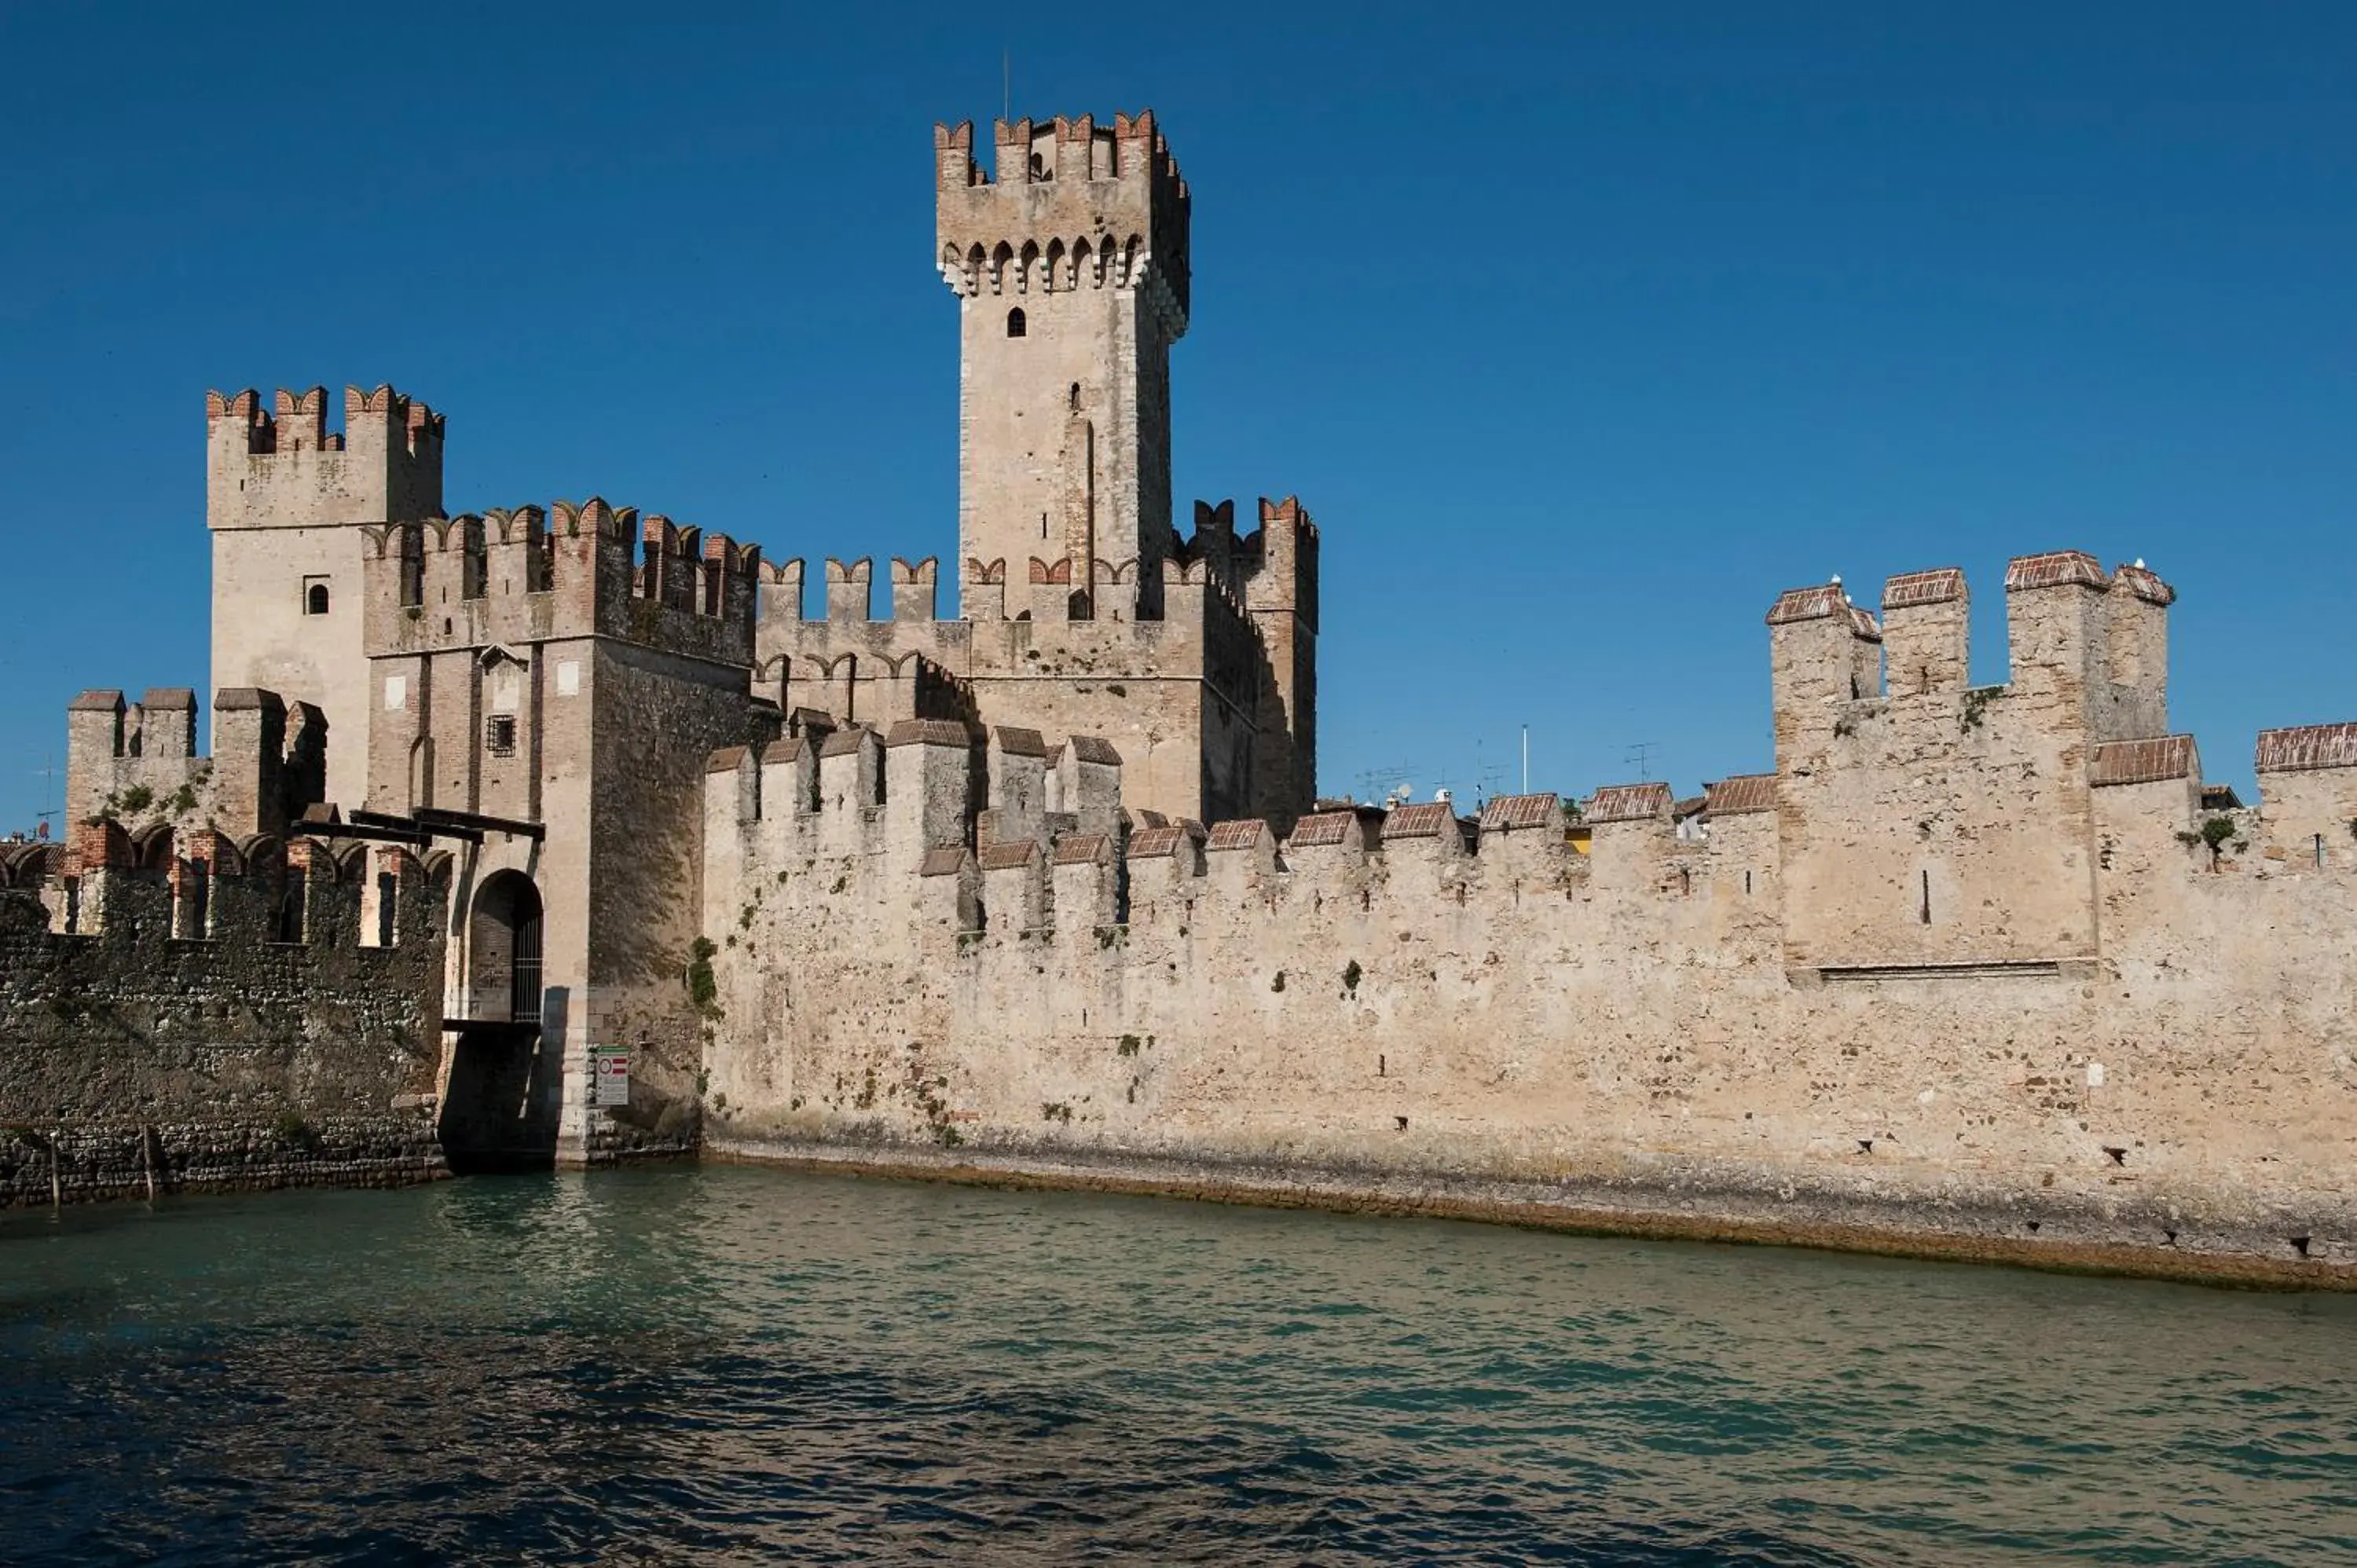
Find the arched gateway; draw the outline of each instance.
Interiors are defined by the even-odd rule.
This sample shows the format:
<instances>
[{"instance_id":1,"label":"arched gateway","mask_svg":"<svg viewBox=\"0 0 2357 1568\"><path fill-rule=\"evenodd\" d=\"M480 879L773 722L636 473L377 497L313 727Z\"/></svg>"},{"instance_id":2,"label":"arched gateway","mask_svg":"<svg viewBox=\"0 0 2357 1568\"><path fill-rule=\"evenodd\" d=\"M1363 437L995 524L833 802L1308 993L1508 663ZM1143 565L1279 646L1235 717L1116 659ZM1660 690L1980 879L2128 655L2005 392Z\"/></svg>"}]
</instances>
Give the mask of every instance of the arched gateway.
<instances>
[{"instance_id":1,"label":"arched gateway","mask_svg":"<svg viewBox=\"0 0 2357 1568\"><path fill-rule=\"evenodd\" d=\"M543 1026L543 898L533 878L519 870L501 870L486 877L472 894L464 931L462 1014L447 1021L456 1039L440 1118L442 1141L454 1169L464 1171L543 1167L554 1161L560 1056Z\"/></svg>"},{"instance_id":2,"label":"arched gateway","mask_svg":"<svg viewBox=\"0 0 2357 1568\"><path fill-rule=\"evenodd\" d=\"M488 877L476 893L468 923L467 948L468 1019L476 1021L536 1026L541 1022L543 903L533 879L518 871L505 869Z\"/></svg>"}]
</instances>

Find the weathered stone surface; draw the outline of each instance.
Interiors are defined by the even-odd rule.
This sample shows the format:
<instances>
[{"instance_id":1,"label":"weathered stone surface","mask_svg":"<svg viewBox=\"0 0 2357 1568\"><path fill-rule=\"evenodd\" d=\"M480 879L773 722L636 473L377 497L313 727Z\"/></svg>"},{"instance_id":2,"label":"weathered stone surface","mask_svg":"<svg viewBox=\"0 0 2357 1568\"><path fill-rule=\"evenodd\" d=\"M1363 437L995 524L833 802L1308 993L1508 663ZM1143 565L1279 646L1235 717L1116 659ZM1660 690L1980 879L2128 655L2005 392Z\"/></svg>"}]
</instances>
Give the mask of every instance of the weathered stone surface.
<instances>
[{"instance_id":1,"label":"weathered stone surface","mask_svg":"<svg viewBox=\"0 0 2357 1568\"><path fill-rule=\"evenodd\" d=\"M28 889L0 894L0 1205L293 1185L391 1185L448 1174L436 1130L441 963L440 893L413 875L395 896L391 945L363 945L361 886L336 880L325 856L268 872L210 875L201 902L186 878L117 866L77 865L77 934L51 930L51 914ZM289 926L285 879L309 875Z\"/></svg>"},{"instance_id":2,"label":"weathered stone surface","mask_svg":"<svg viewBox=\"0 0 2357 1568\"><path fill-rule=\"evenodd\" d=\"M716 971L724 1014L709 1051L713 1152L931 1173L1475 1214L1547 1223L1808 1240L2184 1274L2357 1281L2357 1079L2343 1036L2357 911L2357 843L2345 819L2291 855L2262 853L2279 809L2301 824L2347 794L2346 768L2266 775L2267 799L2212 855L2201 841L2198 757L2168 736L2158 676L2140 663L2169 592L2106 596L2073 556L2017 591L2012 685L1980 693L1940 671L1889 692L1852 649L1874 646L1847 604L1772 626L1779 770L1728 782L1702 838L1680 837L1663 786L1604 791L1577 829L1532 832L1519 809L1488 813L1474 854L1436 855L1428 831L1446 808L1415 807L1349 856L1337 855L1331 813L1281 847L1255 822L1214 824L1205 862L1171 863L1174 832L1140 832L1118 888L1028 874L1074 838L1049 813L1029 842L990 845L978 907L928 893L909 825L748 820L707 793L707 910L744 896L756 910Z\"/></svg>"}]
</instances>

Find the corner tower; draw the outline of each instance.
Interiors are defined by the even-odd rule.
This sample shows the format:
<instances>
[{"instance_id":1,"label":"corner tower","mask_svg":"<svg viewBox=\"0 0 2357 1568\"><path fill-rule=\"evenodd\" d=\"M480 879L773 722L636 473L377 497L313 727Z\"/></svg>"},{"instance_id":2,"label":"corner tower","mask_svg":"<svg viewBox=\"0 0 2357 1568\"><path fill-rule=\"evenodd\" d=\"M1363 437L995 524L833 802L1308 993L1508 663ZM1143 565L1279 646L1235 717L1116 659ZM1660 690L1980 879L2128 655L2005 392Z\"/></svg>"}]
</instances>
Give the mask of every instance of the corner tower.
<instances>
[{"instance_id":1,"label":"corner tower","mask_svg":"<svg viewBox=\"0 0 2357 1568\"><path fill-rule=\"evenodd\" d=\"M1162 562L1172 540L1168 349L1187 329L1189 295L1189 193L1150 111L1099 127L1092 117L996 124L995 167L986 175L974 157L974 124L937 125L937 255L961 310L960 584L965 597L1003 562L1006 581L1026 581L1030 560L1068 568L1076 617L1092 617L1096 592L1136 595L1135 611L1158 615Z\"/></svg>"},{"instance_id":2,"label":"corner tower","mask_svg":"<svg viewBox=\"0 0 2357 1568\"><path fill-rule=\"evenodd\" d=\"M264 688L323 710L328 724L328 798L357 806L366 790L369 725L367 654L363 643L361 575L363 525L414 521L441 511L444 419L425 403L382 386L345 389L343 431L328 430L328 395L323 388L277 392L269 410L253 390L207 393L208 521L211 535L211 689Z\"/></svg>"}]
</instances>

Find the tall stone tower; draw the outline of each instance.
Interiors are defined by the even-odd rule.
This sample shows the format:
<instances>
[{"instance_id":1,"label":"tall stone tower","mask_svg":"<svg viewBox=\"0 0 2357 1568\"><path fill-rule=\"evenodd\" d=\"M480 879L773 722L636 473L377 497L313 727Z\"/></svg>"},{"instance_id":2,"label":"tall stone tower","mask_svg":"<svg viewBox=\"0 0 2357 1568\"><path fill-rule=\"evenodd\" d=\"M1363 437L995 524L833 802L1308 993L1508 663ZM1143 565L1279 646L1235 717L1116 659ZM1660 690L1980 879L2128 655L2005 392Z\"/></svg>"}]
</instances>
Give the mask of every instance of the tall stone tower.
<instances>
[{"instance_id":1,"label":"tall stone tower","mask_svg":"<svg viewBox=\"0 0 2357 1568\"><path fill-rule=\"evenodd\" d=\"M1168 349L1189 325L1189 192L1149 112L1099 127L1091 117L996 124L996 167L986 176L974 158L972 123L937 127L937 240L942 273L959 296L961 316L961 585L968 616L981 582L1026 582L1031 560L1069 571L1043 580L1071 583L1074 617L1093 619L1097 593L1118 594L1131 601L1114 614L1157 613L1172 530ZM1100 561L1118 571L1101 589Z\"/></svg>"},{"instance_id":2,"label":"tall stone tower","mask_svg":"<svg viewBox=\"0 0 2357 1568\"><path fill-rule=\"evenodd\" d=\"M327 392L316 386L303 392L278 391L269 410L253 391L208 393L208 519L212 542L211 690L259 687L322 709L328 720L327 796L348 806L361 804L367 786L369 695L361 594L362 525L414 521L442 511L444 417L387 386L345 389L343 431L328 431Z\"/></svg>"}]
</instances>

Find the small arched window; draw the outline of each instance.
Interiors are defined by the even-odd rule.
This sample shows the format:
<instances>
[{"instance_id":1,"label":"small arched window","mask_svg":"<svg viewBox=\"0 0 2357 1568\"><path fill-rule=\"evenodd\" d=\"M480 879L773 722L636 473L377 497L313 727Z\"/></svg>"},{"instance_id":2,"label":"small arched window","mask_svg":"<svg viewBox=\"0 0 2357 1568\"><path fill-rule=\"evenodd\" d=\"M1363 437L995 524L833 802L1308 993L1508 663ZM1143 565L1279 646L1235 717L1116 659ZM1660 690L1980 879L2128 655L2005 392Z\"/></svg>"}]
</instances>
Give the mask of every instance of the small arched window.
<instances>
[{"instance_id":1,"label":"small arched window","mask_svg":"<svg viewBox=\"0 0 2357 1568\"><path fill-rule=\"evenodd\" d=\"M1010 309L1006 320L1006 336L1011 338L1019 338L1026 336L1027 327L1025 313L1019 306Z\"/></svg>"},{"instance_id":2,"label":"small arched window","mask_svg":"<svg viewBox=\"0 0 2357 1568\"><path fill-rule=\"evenodd\" d=\"M313 582L305 588L305 614L312 616L325 616L330 611L330 590L325 582Z\"/></svg>"}]
</instances>

